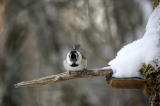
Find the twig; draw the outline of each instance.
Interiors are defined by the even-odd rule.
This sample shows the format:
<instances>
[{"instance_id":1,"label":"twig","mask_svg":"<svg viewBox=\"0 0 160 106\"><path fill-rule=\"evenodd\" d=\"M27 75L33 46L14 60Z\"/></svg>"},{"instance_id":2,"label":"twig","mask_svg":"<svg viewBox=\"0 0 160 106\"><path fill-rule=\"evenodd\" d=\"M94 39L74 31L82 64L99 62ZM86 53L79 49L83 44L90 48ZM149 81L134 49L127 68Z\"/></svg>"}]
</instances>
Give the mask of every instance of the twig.
<instances>
[{"instance_id":1,"label":"twig","mask_svg":"<svg viewBox=\"0 0 160 106\"><path fill-rule=\"evenodd\" d=\"M95 69L78 71L70 71L62 73L56 75L52 75L48 76L33 80L29 81L25 81L15 84L15 87L18 88L18 87L31 86L43 85L51 83L56 83L56 82L68 80L80 78L87 78L91 77L106 76L112 74L112 71L110 67L105 67L103 68Z\"/></svg>"}]
</instances>

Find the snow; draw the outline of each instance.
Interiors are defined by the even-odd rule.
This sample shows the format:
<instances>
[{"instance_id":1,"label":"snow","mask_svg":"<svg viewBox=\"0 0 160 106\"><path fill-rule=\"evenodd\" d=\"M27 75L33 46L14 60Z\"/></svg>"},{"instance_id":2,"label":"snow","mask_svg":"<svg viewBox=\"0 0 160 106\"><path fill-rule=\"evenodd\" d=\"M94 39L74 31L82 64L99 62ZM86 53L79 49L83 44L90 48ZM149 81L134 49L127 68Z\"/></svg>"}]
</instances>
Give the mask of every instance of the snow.
<instances>
[{"instance_id":1,"label":"snow","mask_svg":"<svg viewBox=\"0 0 160 106\"><path fill-rule=\"evenodd\" d=\"M149 18L146 28L146 31L143 37L125 46L118 52L116 57L112 60L109 63L109 64L113 71L113 76L111 77L121 78L138 77L142 78L144 77L140 74L139 70L143 64L151 64L152 62L160 57L160 4L152 13L150 17Z\"/></svg>"}]
</instances>

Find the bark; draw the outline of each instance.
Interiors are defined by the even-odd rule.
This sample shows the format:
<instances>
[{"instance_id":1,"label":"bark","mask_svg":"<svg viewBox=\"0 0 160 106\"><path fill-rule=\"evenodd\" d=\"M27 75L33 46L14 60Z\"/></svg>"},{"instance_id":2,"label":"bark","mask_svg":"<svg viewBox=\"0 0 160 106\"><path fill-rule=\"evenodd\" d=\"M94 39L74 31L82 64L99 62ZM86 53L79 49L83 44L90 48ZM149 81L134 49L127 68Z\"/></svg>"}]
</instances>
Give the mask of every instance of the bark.
<instances>
[{"instance_id":1,"label":"bark","mask_svg":"<svg viewBox=\"0 0 160 106\"><path fill-rule=\"evenodd\" d=\"M160 104L160 69L158 65L158 62L160 61L155 61L154 64L150 65L143 65L142 69L141 70L142 74L144 75L146 80L147 80L147 82L146 86L144 90L144 94L148 96L149 97L149 101L151 106L159 106Z\"/></svg>"},{"instance_id":2,"label":"bark","mask_svg":"<svg viewBox=\"0 0 160 106\"><path fill-rule=\"evenodd\" d=\"M145 65L143 66L141 72L142 70L142 73L145 77L147 80L147 85L144 91L147 96L148 94L149 98L150 106L160 106L160 68L159 64L160 60L159 62L160 59L158 59L152 62L154 63L150 65ZM152 0L153 9L154 8L155 8L159 5L160 1L160 0Z\"/></svg>"}]
</instances>

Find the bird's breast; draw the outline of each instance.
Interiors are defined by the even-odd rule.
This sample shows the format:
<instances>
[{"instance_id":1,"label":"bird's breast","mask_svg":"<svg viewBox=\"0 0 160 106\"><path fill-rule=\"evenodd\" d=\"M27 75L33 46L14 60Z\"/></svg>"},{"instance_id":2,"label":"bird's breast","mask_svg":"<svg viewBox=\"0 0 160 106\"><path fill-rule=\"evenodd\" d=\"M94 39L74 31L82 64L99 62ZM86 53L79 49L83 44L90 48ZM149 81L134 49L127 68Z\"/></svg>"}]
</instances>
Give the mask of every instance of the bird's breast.
<instances>
[{"instance_id":1,"label":"bird's breast","mask_svg":"<svg viewBox=\"0 0 160 106\"><path fill-rule=\"evenodd\" d=\"M74 67L80 66L78 64L74 63L69 66Z\"/></svg>"}]
</instances>

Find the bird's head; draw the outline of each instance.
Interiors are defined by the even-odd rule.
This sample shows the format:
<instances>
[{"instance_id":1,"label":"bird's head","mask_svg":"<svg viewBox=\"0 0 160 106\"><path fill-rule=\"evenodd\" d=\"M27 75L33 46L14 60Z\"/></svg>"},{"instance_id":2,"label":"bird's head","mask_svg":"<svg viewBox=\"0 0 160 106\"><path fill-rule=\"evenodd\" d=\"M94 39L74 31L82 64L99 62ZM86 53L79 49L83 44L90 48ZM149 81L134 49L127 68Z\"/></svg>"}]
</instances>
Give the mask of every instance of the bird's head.
<instances>
[{"instance_id":1,"label":"bird's head","mask_svg":"<svg viewBox=\"0 0 160 106\"><path fill-rule=\"evenodd\" d=\"M69 65L75 67L79 65L81 63L82 59L82 55L79 51L75 50L70 51L67 55L66 60Z\"/></svg>"}]
</instances>

